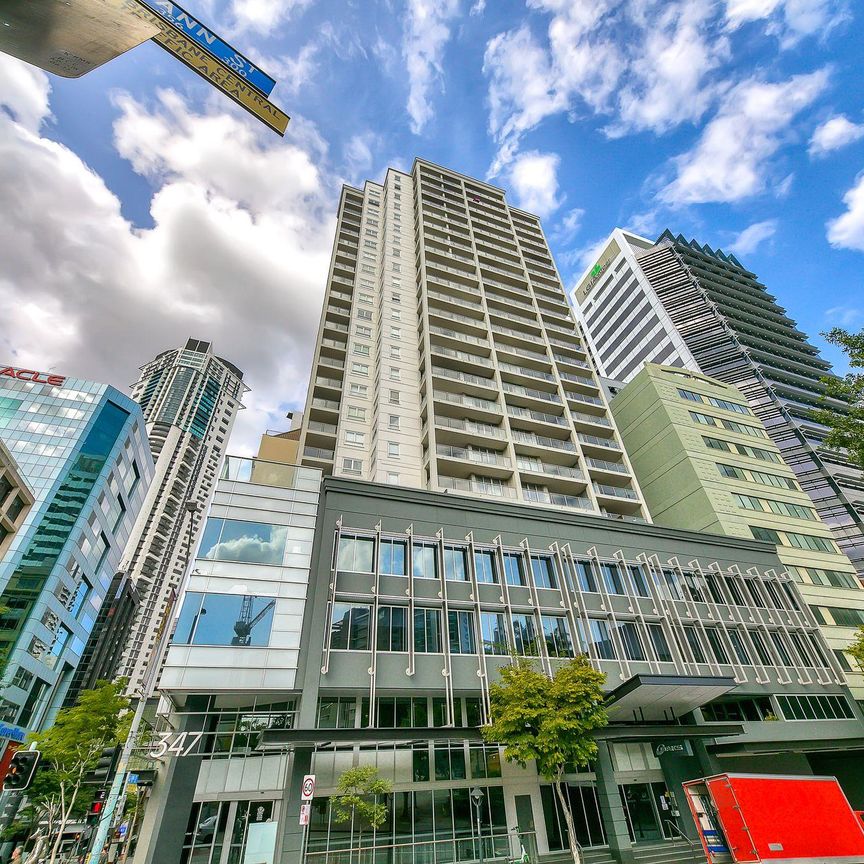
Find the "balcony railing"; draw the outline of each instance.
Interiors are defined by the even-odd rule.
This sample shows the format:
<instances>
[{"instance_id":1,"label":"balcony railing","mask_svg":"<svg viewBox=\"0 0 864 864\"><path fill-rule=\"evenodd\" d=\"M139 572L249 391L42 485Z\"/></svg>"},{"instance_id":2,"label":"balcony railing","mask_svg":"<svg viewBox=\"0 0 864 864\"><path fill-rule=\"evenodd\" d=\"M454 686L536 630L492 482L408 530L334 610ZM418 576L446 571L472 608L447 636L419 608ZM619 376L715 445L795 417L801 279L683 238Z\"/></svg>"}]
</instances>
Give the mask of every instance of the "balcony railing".
<instances>
[{"instance_id":1,"label":"balcony railing","mask_svg":"<svg viewBox=\"0 0 864 864\"><path fill-rule=\"evenodd\" d=\"M494 378L486 378L468 373L456 371L445 367L437 366L433 365L432 370L433 374L448 379L471 384L482 387L494 389L496 385Z\"/></svg>"},{"instance_id":2,"label":"balcony railing","mask_svg":"<svg viewBox=\"0 0 864 864\"><path fill-rule=\"evenodd\" d=\"M634 490L626 488L612 486L594 482L593 487L597 494L631 500L638 500L638 496Z\"/></svg>"},{"instance_id":3,"label":"balcony railing","mask_svg":"<svg viewBox=\"0 0 864 864\"><path fill-rule=\"evenodd\" d=\"M510 460L498 453L439 444L436 447L436 454L442 457L466 460L474 463L499 466L503 467L512 468L512 464Z\"/></svg>"},{"instance_id":4,"label":"balcony railing","mask_svg":"<svg viewBox=\"0 0 864 864\"><path fill-rule=\"evenodd\" d=\"M439 475L438 480L439 486L444 489L451 489L455 491L461 491L497 497L516 498L516 491L508 486L485 483L481 481Z\"/></svg>"},{"instance_id":5,"label":"balcony railing","mask_svg":"<svg viewBox=\"0 0 864 864\"><path fill-rule=\"evenodd\" d=\"M562 400L557 393L529 388L513 384L503 381L502 386L504 392L512 394L554 403L561 404Z\"/></svg>"},{"instance_id":6,"label":"balcony railing","mask_svg":"<svg viewBox=\"0 0 864 864\"><path fill-rule=\"evenodd\" d=\"M533 490L523 489L523 494L526 500L537 503L543 503L585 510L595 510L594 506L589 499L583 496L576 496L550 492L545 490Z\"/></svg>"},{"instance_id":7,"label":"balcony railing","mask_svg":"<svg viewBox=\"0 0 864 864\"><path fill-rule=\"evenodd\" d=\"M467 352L465 352L436 345L431 345L431 351L437 355L444 356L459 360L476 365L492 368L492 362L487 358Z\"/></svg>"},{"instance_id":8,"label":"balcony railing","mask_svg":"<svg viewBox=\"0 0 864 864\"><path fill-rule=\"evenodd\" d=\"M507 371L512 373L543 380L554 382L555 376L549 373L508 363L503 361L499 361L499 369L502 371Z\"/></svg>"},{"instance_id":9,"label":"balcony railing","mask_svg":"<svg viewBox=\"0 0 864 864\"><path fill-rule=\"evenodd\" d=\"M586 457L585 460L589 468L615 473L624 474L630 474L629 470L623 463L600 459L592 457Z\"/></svg>"},{"instance_id":10,"label":"balcony railing","mask_svg":"<svg viewBox=\"0 0 864 864\"><path fill-rule=\"evenodd\" d=\"M552 438L518 430L513 430L513 440L517 442L537 446L545 447L570 452L576 452L577 448L573 441Z\"/></svg>"},{"instance_id":11,"label":"balcony railing","mask_svg":"<svg viewBox=\"0 0 864 864\"><path fill-rule=\"evenodd\" d=\"M332 460L334 457L334 450L325 448L309 447L308 446L304 448L304 457L327 460Z\"/></svg>"},{"instance_id":12,"label":"balcony railing","mask_svg":"<svg viewBox=\"0 0 864 864\"><path fill-rule=\"evenodd\" d=\"M597 415L581 412L571 411L571 416L576 420L599 425L611 428L613 423L605 416Z\"/></svg>"},{"instance_id":13,"label":"balcony railing","mask_svg":"<svg viewBox=\"0 0 864 864\"><path fill-rule=\"evenodd\" d=\"M432 397L437 401L441 401L496 413L501 413L501 407L497 401L483 399L462 394L458 394L435 390Z\"/></svg>"},{"instance_id":14,"label":"balcony railing","mask_svg":"<svg viewBox=\"0 0 864 864\"><path fill-rule=\"evenodd\" d=\"M566 427L569 425L567 419L562 416L526 409L521 407L508 404L507 409L508 415L515 418L529 419L557 426Z\"/></svg>"},{"instance_id":15,"label":"balcony railing","mask_svg":"<svg viewBox=\"0 0 864 864\"><path fill-rule=\"evenodd\" d=\"M435 425L439 427L458 430L491 438L502 439L507 438L504 430L491 425L442 416L435 416Z\"/></svg>"},{"instance_id":16,"label":"balcony railing","mask_svg":"<svg viewBox=\"0 0 864 864\"><path fill-rule=\"evenodd\" d=\"M429 325L429 332L477 346L489 346L488 340L440 327L433 325Z\"/></svg>"},{"instance_id":17,"label":"balcony railing","mask_svg":"<svg viewBox=\"0 0 864 864\"><path fill-rule=\"evenodd\" d=\"M528 460L523 457L517 458L517 466L520 471L585 481L585 474L578 468L539 462L539 460Z\"/></svg>"},{"instance_id":18,"label":"balcony railing","mask_svg":"<svg viewBox=\"0 0 864 864\"><path fill-rule=\"evenodd\" d=\"M620 445L613 439L600 437L581 432L577 432L577 436L579 441L586 444L617 450L621 449Z\"/></svg>"}]
</instances>

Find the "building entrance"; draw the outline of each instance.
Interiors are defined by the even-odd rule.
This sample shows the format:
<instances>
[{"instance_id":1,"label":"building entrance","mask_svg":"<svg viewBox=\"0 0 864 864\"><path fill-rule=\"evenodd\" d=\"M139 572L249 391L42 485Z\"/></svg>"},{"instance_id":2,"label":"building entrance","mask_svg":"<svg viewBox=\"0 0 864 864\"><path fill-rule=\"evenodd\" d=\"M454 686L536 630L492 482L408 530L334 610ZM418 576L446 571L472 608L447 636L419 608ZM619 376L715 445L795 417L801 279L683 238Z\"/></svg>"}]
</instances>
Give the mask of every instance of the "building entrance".
<instances>
[{"instance_id":1,"label":"building entrance","mask_svg":"<svg viewBox=\"0 0 864 864\"><path fill-rule=\"evenodd\" d=\"M669 794L664 782L632 783L620 785L619 790L627 821L631 841L635 843L672 839L676 836L677 821L673 815L669 802Z\"/></svg>"}]
</instances>

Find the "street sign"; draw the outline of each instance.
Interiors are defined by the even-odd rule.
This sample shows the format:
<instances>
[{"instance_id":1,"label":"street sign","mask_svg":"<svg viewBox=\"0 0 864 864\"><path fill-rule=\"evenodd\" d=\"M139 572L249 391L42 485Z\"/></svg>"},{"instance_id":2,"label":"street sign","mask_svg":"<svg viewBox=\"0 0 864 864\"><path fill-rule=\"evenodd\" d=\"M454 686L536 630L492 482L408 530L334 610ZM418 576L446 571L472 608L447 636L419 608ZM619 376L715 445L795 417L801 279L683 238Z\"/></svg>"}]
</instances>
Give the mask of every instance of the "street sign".
<instances>
[{"instance_id":1,"label":"street sign","mask_svg":"<svg viewBox=\"0 0 864 864\"><path fill-rule=\"evenodd\" d=\"M193 40L202 48L254 87L265 96L269 96L275 85L275 80L264 72L217 35L211 31L176 3L165 0L139 0L150 9L163 17L184 34Z\"/></svg>"},{"instance_id":2,"label":"street sign","mask_svg":"<svg viewBox=\"0 0 864 864\"><path fill-rule=\"evenodd\" d=\"M139 778L137 773L129 773L126 780L127 784L131 784L133 785L137 784Z\"/></svg>"},{"instance_id":3,"label":"street sign","mask_svg":"<svg viewBox=\"0 0 864 864\"><path fill-rule=\"evenodd\" d=\"M129 7L137 10L136 14L143 19L157 25L160 32L152 37L155 42L280 135L284 135L290 118L245 80L214 57L167 20L144 5L144 0L126 0Z\"/></svg>"},{"instance_id":4,"label":"street sign","mask_svg":"<svg viewBox=\"0 0 864 864\"><path fill-rule=\"evenodd\" d=\"M314 798L315 783L316 779L315 775L305 775L302 783L301 792L301 800L304 802L309 802Z\"/></svg>"},{"instance_id":5,"label":"street sign","mask_svg":"<svg viewBox=\"0 0 864 864\"><path fill-rule=\"evenodd\" d=\"M119 826L118 832L121 838L125 836L128 830L128 824L124 823Z\"/></svg>"},{"instance_id":6,"label":"street sign","mask_svg":"<svg viewBox=\"0 0 864 864\"><path fill-rule=\"evenodd\" d=\"M311 813L311 804L303 804L300 809L299 824L302 826L308 826L310 821Z\"/></svg>"}]
</instances>

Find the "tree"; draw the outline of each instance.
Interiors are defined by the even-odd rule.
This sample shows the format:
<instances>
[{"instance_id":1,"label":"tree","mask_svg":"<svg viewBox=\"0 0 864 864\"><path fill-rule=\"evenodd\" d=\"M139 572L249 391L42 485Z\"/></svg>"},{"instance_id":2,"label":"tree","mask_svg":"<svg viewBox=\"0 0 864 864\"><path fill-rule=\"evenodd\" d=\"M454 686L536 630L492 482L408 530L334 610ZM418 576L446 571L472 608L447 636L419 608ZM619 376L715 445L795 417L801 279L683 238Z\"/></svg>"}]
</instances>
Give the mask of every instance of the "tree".
<instances>
[{"instance_id":1,"label":"tree","mask_svg":"<svg viewBox=\"0 0 864 864\"><path fill-rule=\"evenodd\" d=\"M83 785L86 775L95 767L100 755L105 748L122 743L126 738L130 716L128 712L129 699L122 694L126 681L121 679L116 682L98 682L95 689L82 691L74 706L60 710L52 727L30 736L42 754L42 763L32 787L27 793L27 802L22 821L35 831L36 844L27 860L28 864L42 859L53 836L54 840L48 864L55 864L65 827L73 813L81 813L88 805L92 797Z\"/></svg>"},{"instance_id":2,"label":"tree","mask_svg":"<svg viewBox=\"0 0 864 864\"><path fill-rule=\"evenodd\" d=\"M503 745L505 758L524 767L534 759L539 775L552 782L564 815L574 864L578 864L580 856L570 804L564 789L563 777L568 767L588 764L597 756L598 747L591 733L608 723L603 691L604 674L594 669L583 655L562 664L550 678L526 658L513 658L511 664L501 669L500 680L490 686L491 722L480 729L486 742Z\"/></svg>"},{"instance_id":3,"label":"tree","mask_svg":"<svg viewBox=\"0 0 864 864\"><path fill-rule=\"evenodd\" d=\"M860 625L857 629L855 637L847 649L847 653L851 655L864 674L864 625Z\"/></svg>"},{"instance_id":4,"label":"tree","mask_svg":"<svg viewBox=\"0 0 864 864\"><path fill-rule=\"evenodd\" d=\"M822 378L826 391L822 401L831 398L847 403L848 408L841 412L826 407L814 413L814 419L830 429L824 443L829 447L846 450L851 461L864 469L864 373L852 371L842 378ZM848 357L850 368L855 369L864 368L864 330L856 334L850 333L840 328L835 328L822 335L831 343L841 347Z\"/></svg>"},{"instance_id":5,"label":"tree","mask_svg":"<svg viewBox=\"0 0 864 864\"><path fill-rule=\"evenodd\" d=\"M379 801L379 797L389 795L392 791L392 783L388 780L380 777L375 766L359 766L346 770L340 777L337 784L337 794L332 800L336 822L351 822L352 839L356 818L358 822L358 848L362 848L362 835L365 822L374 830L380 828L387 818L388 808L386 803Z\"/></svg>"}]
</instances>

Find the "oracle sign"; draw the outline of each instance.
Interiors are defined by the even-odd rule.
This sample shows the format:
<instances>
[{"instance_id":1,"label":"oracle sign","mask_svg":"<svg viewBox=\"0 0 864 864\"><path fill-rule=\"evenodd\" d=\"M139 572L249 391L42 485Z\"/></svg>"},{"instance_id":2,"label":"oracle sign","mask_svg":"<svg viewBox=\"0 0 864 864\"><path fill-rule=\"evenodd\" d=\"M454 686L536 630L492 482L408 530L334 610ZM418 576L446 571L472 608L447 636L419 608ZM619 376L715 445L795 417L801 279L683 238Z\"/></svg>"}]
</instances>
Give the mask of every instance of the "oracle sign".
<instances>
[{"instance_id":1,"label":"oracle sign","mask_svg":"<svg viewBox=\"0 0 864 864\"><path fill-rule=\"evenodd\" d=\"M65 376L61 376L27 369L21 369L13 367L4 367L0 369L0 376L31 382L56 386L62 386L66 380Z\"/></svg>"}]
</instances>

